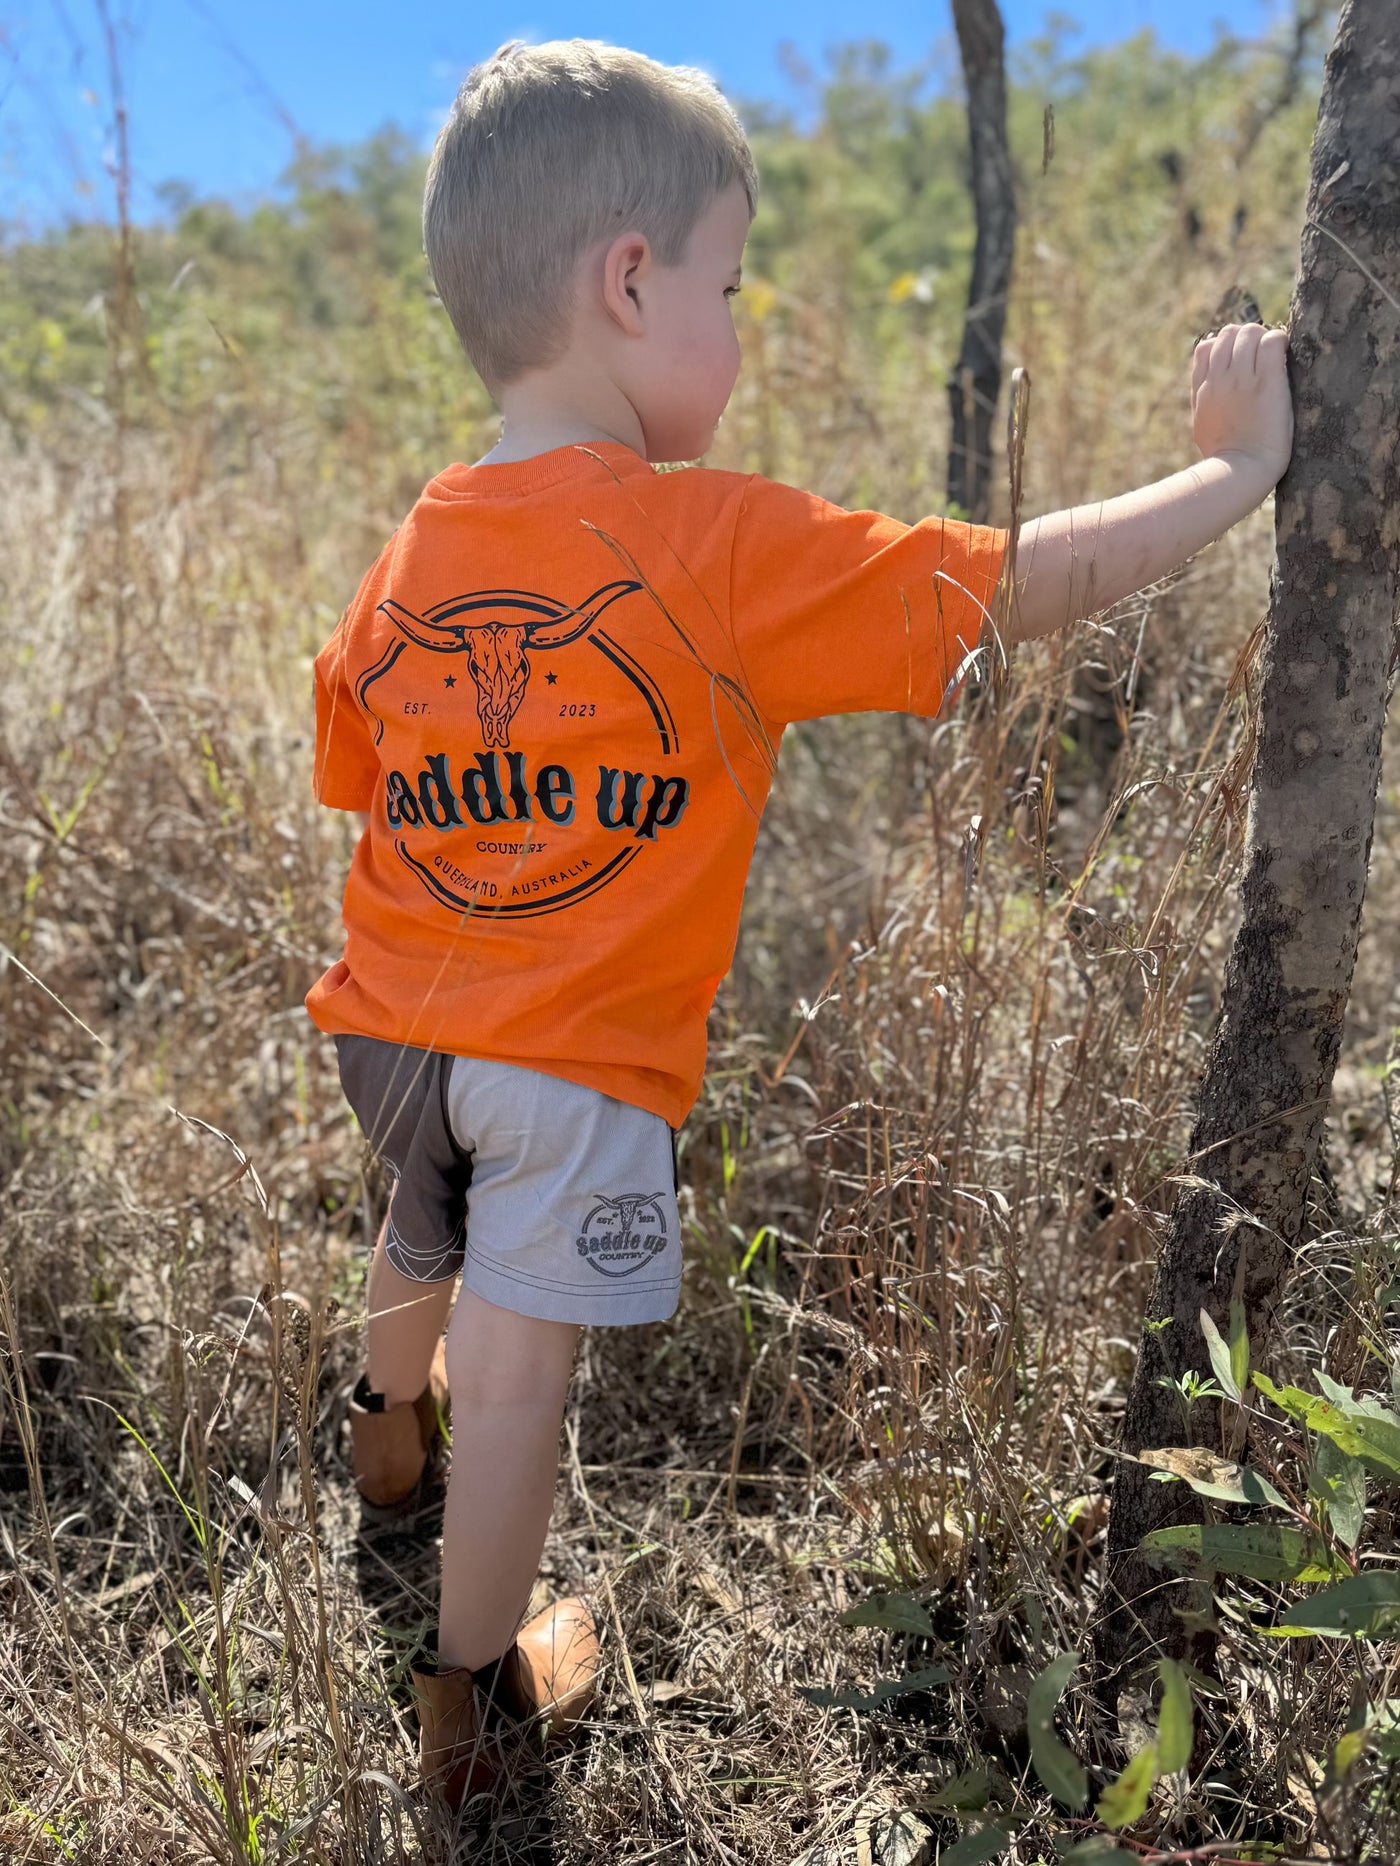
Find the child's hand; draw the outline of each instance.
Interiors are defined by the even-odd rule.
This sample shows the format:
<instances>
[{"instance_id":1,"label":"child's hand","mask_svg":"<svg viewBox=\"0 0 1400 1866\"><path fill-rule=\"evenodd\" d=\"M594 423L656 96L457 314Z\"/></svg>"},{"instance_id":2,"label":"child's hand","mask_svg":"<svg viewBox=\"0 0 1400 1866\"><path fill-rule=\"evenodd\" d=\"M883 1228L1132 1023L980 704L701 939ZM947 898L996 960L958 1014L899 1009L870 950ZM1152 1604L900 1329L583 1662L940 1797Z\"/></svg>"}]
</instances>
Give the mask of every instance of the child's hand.
<instances>
[{"instance_id":1,"label":"child's hand","mask_svg":"<svg viewBox=\"0 0 1400 1866\"><path fill-rule=\"evenodd\" d=\"M1257 465L1271 487L1287 468L1293 441L1293 407L1285 366L1287 339L1285 330L1249 324L1229 325L1197 344L1193 357L1191 384L1193 436L1200 451L1205 457L1222 456Z\"/></svg>"}]
</instances>

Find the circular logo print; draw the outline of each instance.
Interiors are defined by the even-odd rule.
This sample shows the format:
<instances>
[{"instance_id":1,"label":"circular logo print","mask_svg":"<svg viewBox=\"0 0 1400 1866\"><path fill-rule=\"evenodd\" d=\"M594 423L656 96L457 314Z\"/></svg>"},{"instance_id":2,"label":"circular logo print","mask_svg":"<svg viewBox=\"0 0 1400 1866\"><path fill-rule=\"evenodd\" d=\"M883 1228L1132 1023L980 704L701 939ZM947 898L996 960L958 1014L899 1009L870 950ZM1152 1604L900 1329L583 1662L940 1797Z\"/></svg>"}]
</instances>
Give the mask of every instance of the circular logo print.
<instances>
[{"instance_id":1,"label":"circular logo print","mask_svg":"<svg viewBox=\"0 0 1400 1866\"><path fill-rule=\"evenodd\" d=\"M577 1252L600 1274L612 1277L626 1276L652 1262L666 1248L668 1237L664 1195L624 1195L612 1199L598 1194L598 1201L585 1217L576 1240Z\"/></svg>"}]
</instances>

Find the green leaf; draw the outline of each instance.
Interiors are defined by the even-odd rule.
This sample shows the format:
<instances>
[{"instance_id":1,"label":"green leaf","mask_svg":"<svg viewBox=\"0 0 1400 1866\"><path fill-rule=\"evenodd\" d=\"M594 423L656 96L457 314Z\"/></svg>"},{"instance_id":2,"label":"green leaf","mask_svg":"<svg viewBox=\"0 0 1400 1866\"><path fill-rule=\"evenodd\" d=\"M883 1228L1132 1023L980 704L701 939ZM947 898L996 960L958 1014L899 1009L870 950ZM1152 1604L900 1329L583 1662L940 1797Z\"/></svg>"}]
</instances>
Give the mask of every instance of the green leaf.
<instances>
[{"instance_id":1,"label":"green leaf","mask_svg":"<svg viewBox=\"0 0 1400 1866\"><path fill-rule=\"evenodd\" d=\"M1291 1528L1265 1524L1251 1525L1179 1525L1148 1533L1138 1545L1146 1561L1173 1572L1203 1576L1222 1574L1240 1575L1266 1582L1319 1579L1331 1580L1340 1570L1319 1538Z\"/></svg>"},{"instance_id":2,"label":"green leaf","mask_svg":"<svg viewBox=\"0 0 1400 1866\"><path fill-rule=\"evenodd\" d=\"M1108 1826L1119 1829L1136 1824L1145 1811L1159 1773L1158 1745L1149 1743L1131 1759L1118 1778L1103 1791L1096 1808L1097 1817Z\"/></svg>"},{"instance_id":3,"label":"green leaf","mask_svg":"<svg viewBox=\"0 0 1400 1866\"><path fill-rule=\"evenodd\" d=\"M867 1693L855 1688L838 1691L823 1687L805 1686L796 1687L796 1694L815 1707L848 1709L863 1712L875 1711L892 1699L949 1682L951 1674L946 1667L936 1666L895 1679L878 1681Z\"/></svg>"},{"instance_id":4,"label":"green leaf","mask_svg":"<svg viewBox=\"0 0 1400 1866\"><path fill-rule=\"evenodd\" d=\"M1361 1458L1368 1467L1391 1480L1400 1479L1400 1418L1372 1399L1356 1401L1348 1390L1329 1382L1334 1391L1343 1396L1341 1405L1329 1399L1312 1396L1292 1387L1279 1388L1258 1372L1253 1377L1254 1385L1276 1404L1316 1432L1330 1439L1345 1455Z\"/></svg>"},{"instance_id":5,"label":"green leaf","mask_svg":"<svg viewBox=\"0 0 1400 1866\"><path fill-rule=\"evenodd\" d=\"M1279 1622L1280 1630L1334 1637L1400 1638L1400 1570L1370 1571L1325 1588L1291 1608Z\"/></svg>"},{"instance_id":6,"label":"green leaf","mask_svg":"<svg viewBox=\"0 0 1400 1866\"><path fill-rule=\"evenodd\" d=\"M840 1624L853 1627L873 1627L920 1636L933 1636L934 1629L925 1606L906 1594L874 1592L840 1615Z\"/></svg>"},{"instance_id":7,"label":"green leaf","mask_svg":"<svg viewBox=\"0 0 1400 1866\"><path fill-rule=\"evenodd\" d=\"M1326 1504L1332 1528L1345 1546L1355 1550L1363 1526L1365 1507L1365 1470L1361 1461L1342 1452L1331 1439L1320 1436L1316 1441L1309 1477L1309 1492Z\"/></svg>"},{"instance_id":8,"label":"green leaf","mask_svg":"<svg viewBox=\"0 0 1400 1866\"><path fill-rule=\"evenodd\" d=\"M1357 1455L1373 1470L1392 1480L1400 1477L1400 1425L1389 1418L1380 1418L1368 1413L1354 1413L1349 1422L1358 1443ZM1327 1433L1343 1450L1347 1449L1336 1433Z\"/></svg>"},{"instance_id":9,"label":"green leaf","mask_svg":"<svg viewBox=\"0 0 1400 1866\"><path fill-rule=\"evenodd\" d=\"M1010 1830L996 1823L991 1823L966 1834L951 1847L939 1853L940 1866L987 1866L987 1863L1002 1857L1011 1844L1012 1834Z\"/></svg>"},{"instance_id":10,"label":"green leaf","mask_svg":"<svg viewBox=\"0 0 1400 1866\"><path fill-rule=\"evenodd\" d=\"M1332 1756L1332 1773L1340 1779L1344 1779L1367 1746L1368 1731L1364 1728L1344 1733L1337 1743Z\"/></svg>"},{"instance_id":11,"label":"green leaf","mask_svg":"<svg viewBox=\"0 0 1400 1866\"><path fill-rule=\"evenodd\" d=\"M1317 1376L1319 1385L1326 1399L1348 1416L1376 1418L1400 1428L1400 1416L1374 1395L1355 1396L1352 1388L1334 1380L1324 1371L1319 1370Z\"/></svg>"},{"instance_id":12,"label":"green leaf","mask_svg":"<svg viewBox=\"0 0 1400 1866\"><path fill-rule=\"evenodd\" d=\"M1227 1395L1238 1403L1242 1397L1242 1392L1234 1377L1230 1351L1220 1334L1216 1325L1206 1310L1202 1308L1199 1313L1199 1320L1213 1372L1218 1382Z\"/></svg>"},{"instance_id":13,"label":"green leaf","mask_svg":"<svg viewBox=\"0 0 1400 1866\"><path fill-rule=\"evenodd\" d=\"M1252 1384L1279 1408L1300 1421L1306 1421L1310 1410L1318 1403L1315 1396L1293 1386L1278 1387L1264 1374L1256 1371L1252 1376Z\"/></svg>"},{"instance_id":14,"label":"green leaf","mask_svg":"<svg viewBox=\"0 0 1400 1866\"><path fill-rule=\"evenodd\" d=\"M1163 1692L1159 1715L1158 1736L1159 1763L1163 1774L1173 1774L1189 1766L1194 1745L1193 1709L1190 1688L1182 1667L1172 1659L1162 1659L1158 1666Z\"/></svg>"},{"instance_id":15,"label":"green leaf","mask_svg":"<svg viewBox=\"0 0 1400 1866\"><path fill-rule=\"evenodd\" d=\"M1351 1388L1336 1381L1323 1370L1317 1370L1318 1383L1323 1394L1329 1401L1345 1411L1351 1410L1356 1402Z\"/></svg>"},{"instance_id":16,"label":"green leaf","mask_svg":"<svg viewBox=\"0 0 1400 1866\"><path fill-rule=\"evenodd\" d=\"M1216 1499L1244 1505L1286 1507L1284 1498L1268 1480L1252 1469L1198 1448L1149 1448L1138 1454L1137 1461L1154 1469L1166 1472L1186 1482L1197 1493Z\"/></svg>"},{"instance_id":17,"label":"green leaf","mask_svg":"<svg viewBox=\"0 0 1400 1866\"><path fill-rule=\"evenodd\" d=\"M1388 1478L1400 1478L1400 1417L1371 1395L1357 1400L1350 1389L1320 1373L1319 1379L1328 1397L1311 1401L1303 1421L1313 1430L1328 1438L1346 1455L1361 1458L1371 1468Z\"/></svg>"},{"instance_id":18,"label":"green leaf","mask_svg":"<svg viewBox=\"0 0 1400 1866\"><path fill-rule=\"evenodd\" d=\"M974 1812L985 1808L991 1792L990 1775L985 1767L975 1767L960 1773L926 1796L920 1805L930 1811L941 1809Z\"/></svg>"},{"instance_id":19,"label":"green leaf","mask_svg":"<svg viewBox=\"0 0 1400 1866\"><path fill-rule=\"evenodd\" d=\"M1087 1777L1081 1763L1054 1733L1054 1711L1069 1679L1079 1662L1077 1654L1067 1652L1059 1655L1039 1674L1030 1687L1027 1702L1027 1722L1032 1761L1040 1780L1056 1799L1072 1809L1080 1808L1087 1802L1089 1790Z\"/></svg>"},{"instance_id":20,"label":"green leaf","mask_svg":"<svg viewBox=\"0 0 1400 1866\"><path fill-rule=\"evenodd\" d=\"M1231 1305L1230 1348L1230 1365L1235 1384L1242 1393L1249 1380L1250 1346L1245 1307L1240 1301L1234 1301Z\"/></svg>"}]
</instances>

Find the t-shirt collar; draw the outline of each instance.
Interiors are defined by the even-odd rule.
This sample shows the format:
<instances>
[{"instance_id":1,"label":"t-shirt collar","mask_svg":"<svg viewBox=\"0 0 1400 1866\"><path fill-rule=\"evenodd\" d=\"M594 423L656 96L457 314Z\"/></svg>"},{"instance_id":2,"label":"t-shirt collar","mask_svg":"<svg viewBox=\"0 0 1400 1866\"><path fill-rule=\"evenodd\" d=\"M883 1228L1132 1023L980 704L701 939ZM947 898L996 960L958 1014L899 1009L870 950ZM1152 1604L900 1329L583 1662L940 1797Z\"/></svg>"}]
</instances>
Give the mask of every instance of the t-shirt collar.
<instances>
[{"instance_id":1,"label":"t-shirt collar","mask_svg":"<svg viewBox=\"0 0 1400 1866\"><path fill-rule=\"evenodd\" d=\"M610 441L567 444L522 460L471 465L455 462L429 481L424 496L450 499L508 497L539 491L575 478L603 473L622 477L654 470L634 449L622 443Z\"/></svg>"}]
</instances>

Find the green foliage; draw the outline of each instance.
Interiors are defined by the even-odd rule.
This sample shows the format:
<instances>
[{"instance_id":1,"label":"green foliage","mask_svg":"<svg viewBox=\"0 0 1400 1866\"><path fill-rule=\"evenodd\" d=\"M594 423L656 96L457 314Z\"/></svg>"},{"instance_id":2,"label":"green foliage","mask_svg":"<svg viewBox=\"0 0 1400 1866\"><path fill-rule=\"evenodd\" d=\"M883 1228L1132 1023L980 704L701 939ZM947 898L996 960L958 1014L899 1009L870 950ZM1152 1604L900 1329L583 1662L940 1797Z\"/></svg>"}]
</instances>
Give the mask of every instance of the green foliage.
<instances>
[{"instance_id":1,"label":"green foliage","mask_svg":"<svg viewBox=\"0 0 1400 1866\"><path fill-rule=\"evenodd\" d=\"M1158 1740L1145 1745L1129 1762L1117 1779L1102 1791L1096 1807L1097 1817L1108 1827L1119 1829L1135 1824L1145 1812L1153 1788L1162 1774L1188 1767L1194 1738L1190 1691L1183 1671L1172 1661L1163 1661L1159 1667L1163 1693ZM1054 1710L1079 1661L1076 1654L1063 1652L1042 1671L1031 1686L1027 1702L1027 1726L1033 1766L1043 1784L1057 1800L1074 1811L1088 1800L1089 1782L1082 1765L1054 1731Z\"/></svg>"},{"instance_id":2,"label":"green foliage","mask_svg":"<svg viewBox=\"0 0 1400 1866\"><path fill-rule=\"evenodd\" d=\"M1325 1377L1325 1396L1313 1396L1293 1386L1278 1387L1265 1376L1256 1372L1252 1378L1259 1391L1297 1422L1330 1441L1344 1460L1355 1460L1381 1477L1392 1487L1400 1476L1400 1415L1375 1398L1355 1399L1350 1390Z\"/></svg>"},{"instance_id":3,"label":"green foliage","mask_svg":"<svg viewBox=\"0 0 1400 1866\"><path fill-rule=\"evenodd\" d=\"M979 1811L987 1806L991 1789L991 1781L988 1769L979 1766L959 1773L927 1796L927 1806L931 1809L943 1809L961 1811Z\"/></svg>"},{"instance_id":4,"label":"green foliage","mask_svg":"<svg viewBox=\"0 0 1400 1866\"><path fill-rule=\"evenodd\" d=\"M1251 1371L1245 1318L1234 1309L1228 1345L1204 1313L1199 1319L1212 1372L1235 1414L1221 1419L1228 1442L1247 1443L1269 1474L1198 1447L1155 1448L1139 1455L1160 1482L1182 1482L1215 1504L1272 1515L1275 1521L1210 1521L1158 1530L1144 1538L1139 1551L1152 1564L1212 1580L1218 1619L1211 1623L1235 1645L1221 1644L1221 1679L1229 1681L1240 1656L1269 1672L1272 1686L1288 1697L1288 1668L1270 1660L1267 1642L1318 1637L1347 1646L1356 1671L1347 1728L1308 1739L1326 1764L1312 1762L1319 1803L1364 1822L1394 1815L1393 1763L1400 1760L1400 1703L1385 1695L1368 1704L1363 1683L1366 1648L1400 1640L1400 1574L1387 1530L1400 1480L1400 1409L1376 1393L1359 1393L1318 1365L1314 1390ZM1359 1323L1363 1357L1387 1369L1394 1397L1399 1369L1386 1322L1396 1245L1390 1231L1352 1251L1346 1265L1349 1310ZM1155 1764L1162 1772L1189 1765L1193 1744L1189 1691L1184 1674L1164 1671ZM1098 1814L1108 1826L1131 1820L1147 1806L1142 1795L1153 1761L1149 1745L1100 1799ZM1378 1492L1377 1527L1385 1565L1374 1564L1364 1552L1369 1477ZM1299 1583L1322 1583L1302 1598L1261 1600L1259 1590L1290 1589ZM1357 1858L1394 1857L1362 1845Z\"/></svg>"},{"instance_id":5,"label":"green foliage","mask_svg":"<svg viewBox=\"0 0 1400 1866\"><path fill-rule=\"evenodd\" d=\"M359 146L307 150L286 169L275 197L246 212L175 186L164 189L165 218L136 229L134 256L140 332L129 397L135 419L157 426L197 416L219 461L251 461L256 435L275 419L305 456L310 433L359 480L369 453L402 469L406 497L492 418L490 399L463 359L421 256L422 151L391 125ZM819 127L811 134L763 104L741 105L762 176L739 313L750 364L781 402L793 347L820 369L836 409L855 391L857 362L873 358L890 379L946 372L960 341L974 243L964 106L938 69L897 71L883 46L843 47L821 89ZM1012 61L1008 123L1021 219L1011 329L1094 272L1123 279L1152 266L1191 206L1212 277L1238 208L1250 217L1249 281L1269 317L1281 315L1292 275L1315 90L1307 84L1236 170L1241 121L1273 84L1274 54L1233 42L1194 62L1160 50L1148 34L1109 50L1071 57L1060 24ZM111 366L107 313L113 246L108 227L86 222L10 247L0 283L0 415L20 437L66 428L106 393ZM762 468L783 477L793 438L778 407L766 420L771 451ZM1057 122L1055 162L1042 174L1042 118L1048 104ZM1041 346L1040 362L1055 371L1073 359ZM1084 461L1104 444L1087 432L1076 438ZM874 489L854 486L852 504Z\"/></svg>"},{"instance_id":6,"label":"green foliage","mask_svg":"<svg viewBox=\"0 0 1400 1866\"><path fill-rule=\"evenodd\" d=\"M1162 1775L1176 1773L1189 1767L1194 1741L1194 1725L1190 1689L1184 1671L1174 1660L1160 1660L1158 1670L1163 1689L1157 1740L1144 1745L1130 1760L1116 1780L1103 1790L1096 1807L1096 1815L1108 1827L1119 1830L1135 1825L1146 1813L1153 1789ZM1112 1857L1112 1850L1083 1855L1087 1858Z\"/></svg>"},{"instance_id":7,"label":"green foliage","mask_svg":"<svg viewBox=\"0 0 1400 1866\"><path fill-rule=\"evenodd\" d=\"M874 1592L841 1614L841 1623L850 1626L870 1626L918 1636L933 1636L934 1629L926 1608L918 1602L905 1594Z\"/></svg>"},{"instance_id":8,"label":"green foliage","mask_svg":"<svg viewBox=\"0 0 1400 1866\"><path fill-rule=\"evenodd\" d=\"M1258 1370L1252 1374L1252 1386L1308 1435L1295 1449L1306 1470L1309 1511L1289 1504L1276 1486L1254 1471L1194 1448L1151 1450L1140 1455L1160 1481L1186 1481L1198 1494L1229 1503L1287 1511L1294 1525L1190 1524L1151 1532L1140 1545L1145 1559L1173 1571L1205 1576L1232 1575L1266 1582L1339 1581L1283 1615L1279 1632L1389 1637L1400 1600L1400 1570L1355 1575L1350 1552L1356 1549L1364 1526L1368 1469L1391 1488L1400 1477L1400 1414L1373 1395L1360 1396L1319 1369L1320 1394L1277 1383ZM1203 1310L1199 1320L1217 1378L1239 1406L1250 1378L1248 1340L1240 1305L1234 1305L1229 1348Z\"/></svg>"},{"instance_id":9,"label":"green foliage","mask_svg":"<svg viewBox=\"0 0 1400 1866\"><path fill-rule=\"evenodd\" d=\"M1183 1669L1167 1659L1158 1666L1162 1695L1157 1738L1134 1756L1118 1779L1103 1789L1095 1812L1107 1827L1122 1828L1139 1821L1159 1777L1188 1767L1194 1740L1191 1692ZM1033 1680L1026 1697L1025 1716L1032 1766L1043 1787L1072 1812L1084 1808L1090 1797L1089 1778L1080 1760L1055 1731L1055 1715L1061 1699L1080 1662L1075 1652L1059 1653ZM950 1669L937 1666L877 1684L867 1692L802 1687L797 1694L816 1707L876 1711L902 1695L951 1681ZM975 1759L972 1765L923 1797L920 1804L927 1812L978 1815L997 1800L992 1771ZM1010 1845L1013 1828L996 1819L977 1823L939 1857L971 1863L994 1860ZM874 1611L858 1620L858 1609L842 1617L848 1622L898 1626L902 1614L889 1615L890 1596L881 1596ZM1117 1858L1116 1849L1102 1836L1065 1856L1108 1861Z\"/></svg>"},{"instance_id":10,"label":"green foliage","mask_svg":"<svg viewBox=\"0 0 1400 1866\"><path fill-rule=\"evenodd\" d=\"M1193 1408L1202 1401L1227 1398L1227 1391L1210 1378L1201 1375L1196 1369L1187 1367L1178 1377L1159 1376L1155 1382L1157 1386L1176 1394L1178 1401L1184 1431L1190 1436Z\"/></svg>"},{"instance_id":11,"label":"green foliage","mask_svg":"<svg viewBox=\"0 0 1400 1866\"><path fill-rule=\"evenodd\" d=\"M951 1847L940 1853L940 1866L983 1866L1004 1856L1013 1837L1009 1829L998 1823L990 1823L964 1835Z\"/></svg>"},{"instance_id":12,"label":"green foliage","mask_svg":"<svg viewBox=\"0 0 1400 1866\"><path fill-rule=\"evenodd\" d=\"M1097 1817L1107 1826L1118 1829L1134 1825L1144 1813L1160 1771L1158 1746L1150 1742L1132 1758L1119 1776L1101 1795L1096 1808Z\"/></svg>"},{"instance_id":13,"label":"green foliage","mask_svg":"<svg viewBox=\"0 0 1400 1866\"><path fill-rule=\"evenodd\" d=\"M1181 1666L1171 1659L1162 1659L1158 1666L1163 1692L1159 1714L1158 1753L1161 1772L1173 1774L1189 1766L1194 1744L1194 1725L1190 1688Z\"/></svg>"},{"instance_id":14,"label":"green foliage","mask_svg":"<svg viewBox=\"0 0 1400 1866\"><path fill-rule=\"evenodd\" d=\"M1400 1760L1400 1699L1391 1698L1374 1705L1363 1705L1353 1718L1351 1726L1336 1747L1333 1758L1333 1770L1340 1776L1344 1776L1367 1749L1373 1750L1382 1760L1392 1763Z\"/></svg>"},{"instance_id":15,"label":"green foliage","mask_svg":"<svg viewBox=\"0 0 1400 1866\"><path fill-rule=\"evenodd\" d=\"M1354 1550L1360 1538L1366 1508L1366 1471L1360 1460L1344 1453L1329 1437L1319 1437L1314 1444L1309 1472L1309 1494L1324 1505L1332 1530L1347 1548Z\"/></svg>"},{"instance_id":16,"label":"green foliage","mask_svg":"<svg viewBox=\"0 0 1400 1866\"><path fill-rule=\"evenodd\" d=\"M1231 1336L1227 1346L1207 1311L1201 1309L1199 1319L1212 1368L1224 1394L1236 1402L1240 1401L1248 1379L1249 1359L1249 1342L1245 1312L1242 1304L1237 1301L1231 1304Z\"/></svg>"},{"instance_id":17,"label":"green foliage","mask_svg":"<svg viewBox=\"0 0 1400 1866\"><path fill-rule=\"evenodd\" d=\"M1400 1567L1356 1569L1355 1557L1365 1525L1368 1471L1390 1490L1400 1478L1400 1413L1373 1394L1359 1395L1319 1368L1317 1394L1249 1370L1244 1318L1234 1314L1228 1348L1203 1312L1202 1330L1216 1378L1242 1409L1249 1384L1283 1414L1298 1435L1277 1447L1279 1457L1288 1456L1307 1473L1306 1501L1290 1502L1276 1485L1249 1469L1194 1448L1143 1452L1160 1481L1184 1481L1203 1496L1237 1505L1281 1511L1291 1519L1287 1524L1186 1524L1151 1532L1139 1546L1146 1560L1174 1571L1212 1577L1230 1576L1278 1585L1293 1582L1328 1583L1255 1632L1274 1639L1317 1637L1353 1641L1400 1640ZM1362 1706L1353 1726L1335 1743L1327 1778L1335 1788L1350 1775L1367 1749L1400 1755L1393 1701ZM1164 1673L1159 1753L1183 1767L1191 1752L1189 1697L1183 1676ZM1137 1808L1149 1751L1143 1751L1099 1804L1100 1817L1111 1825Z\"/></svg>"},{"instance_id":18,"label":"green foliage","mask_svg":"<svg viewBox=\"0 0 1400 1866\"><path fill-rule=\"evenodd\" d=\"M949 1682L951 1674L945 1666L934 1666L894 1679L878 1681L868 1692L857 1690L834 1691L823 1687L796 1687L797 1695L818 1708L839 1708L867 1712L878 1710L894 1699L919 1691L924 1691Z\"/></svg>"},{"instance_id":19,"label":"green foliage","mask_svg":"<svg viewBox=\"0 0 1400 1866\"><path fill-rule=\"evenodd\" d=\"M1030 1689L1027 1702L1027 1726L1033 1765L1041 1781L1054 1797L1073 1811L1083 1807L1089 1796L1088 1780L1081 1763L1056 1735L1054 1727L1055 1709L1070 1677L1079 1664L1078 1656L1070 1651L1059 1655L1038 1675Z\"/></svg>"},{"instance_id":20,"label":"green foliage","mask_svg":"<svg viewBox=\"0 0 1400 1866\"><path fill-rule=\"evenodd\" d=\"M1279 1623L1279 1631L1335 1637L1400 1638L1400 1571L1390 1570L1357 1575L1321 1590L1287 1611Z\"/></svg>"},{"instance_id":21,"label":"green foliage","mask_svg":"<svg viewBox=\"0 0 1400 1866\"><path fill-rule=\"evenodd\" d=\"M1234 1575L1270 1582L1329 1579L1339 1570L1329 1557L1322 1537L1286 1527L1263 1525L1184 1524L1150 1532L1139 1545L1146 1561L1169 1571L1206 1577Z\"/></svg>"}]
</instances>

